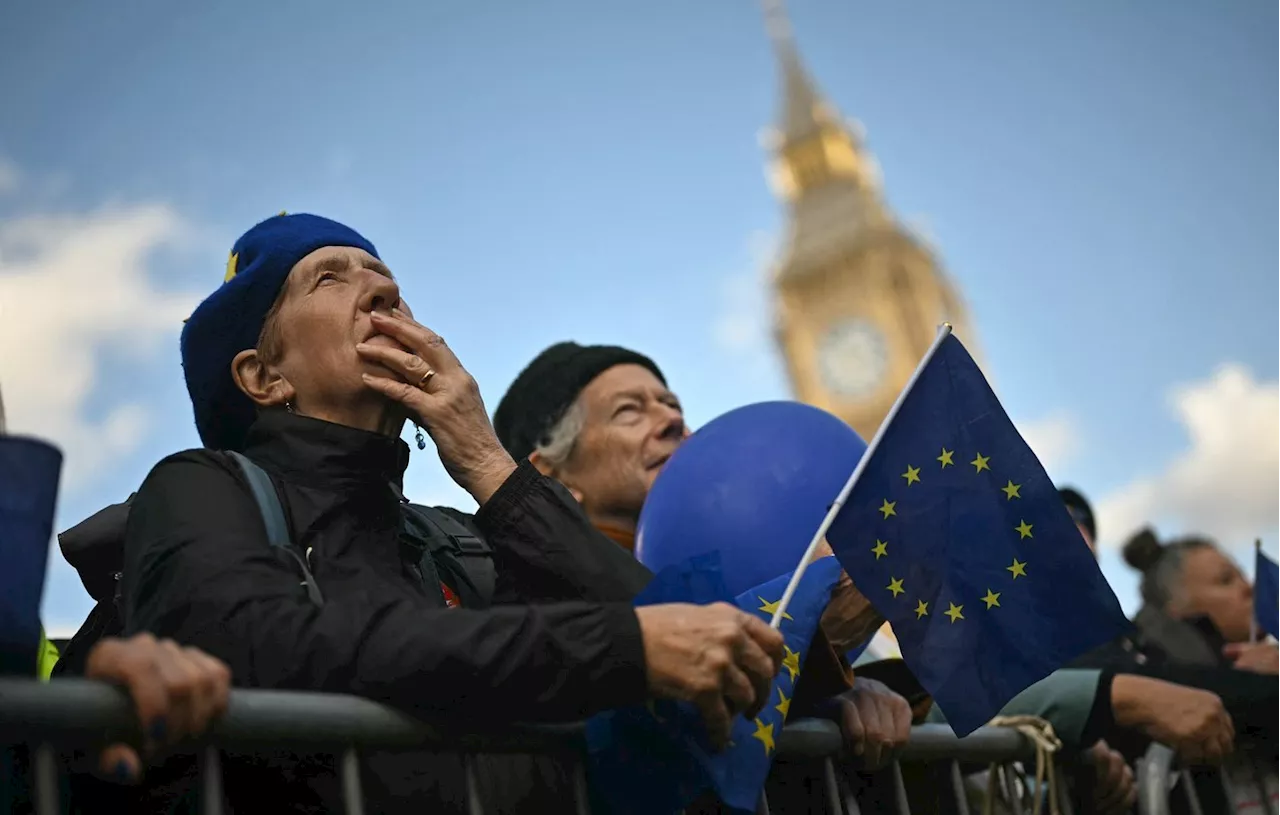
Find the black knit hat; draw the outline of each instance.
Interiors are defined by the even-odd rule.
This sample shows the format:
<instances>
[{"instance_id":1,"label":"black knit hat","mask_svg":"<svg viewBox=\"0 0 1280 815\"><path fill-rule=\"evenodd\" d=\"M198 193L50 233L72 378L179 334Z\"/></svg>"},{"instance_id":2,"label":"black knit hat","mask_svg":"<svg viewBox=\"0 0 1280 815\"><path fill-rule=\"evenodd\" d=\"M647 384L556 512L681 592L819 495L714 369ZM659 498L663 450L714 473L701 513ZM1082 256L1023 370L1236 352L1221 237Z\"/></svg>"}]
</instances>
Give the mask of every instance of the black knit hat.
<instances>
[{"instance_id":1,"label":"black knit hat","mask_svg":"<svg viewBox=\"0 0 1280 815\"><path fill-rule=\"evenodd\" d=\"M654 362L646 356L621 347L600 345L583 346L573 342L560 342L544 350L520 373L499 402L493 421L498 438L515 460L527 458L562 417L578 396L595 378L608 369L621 364L637 364L647 369L666 385L666 379Z\"/></svg>"}]
</instances>

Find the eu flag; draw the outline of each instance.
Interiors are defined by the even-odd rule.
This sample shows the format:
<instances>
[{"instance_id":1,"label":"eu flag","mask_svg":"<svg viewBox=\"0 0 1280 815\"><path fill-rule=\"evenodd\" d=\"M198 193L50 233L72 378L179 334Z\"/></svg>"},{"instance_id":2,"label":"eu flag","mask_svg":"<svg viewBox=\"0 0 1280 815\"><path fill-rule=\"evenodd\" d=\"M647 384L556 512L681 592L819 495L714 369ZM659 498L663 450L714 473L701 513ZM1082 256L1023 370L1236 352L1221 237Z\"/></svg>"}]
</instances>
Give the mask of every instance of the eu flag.
<instances>
[{"instance_id":1,"label":"eu flag","mask_svg":"<svg viewBox=\"0 0 1280 815\"><path fill-rule=\"evenodd\" d=\"M594 812L650 814L677 812L710 790L733 811L754 812L776 749L807 651L842 569L836 558L828 557L812 562L804 574L779 626L785 640L783 668L773 682L769 700L755 719L735 718L729 747L719 753L712 751L698 710L688 703L655 702L647 706L611 711L596 716L586 724ZM668 602L731 602L769 622L792 575L784 575L732 598L720 577L719 553L712 553L660 571L636 602L637 606Z\"/></svg>"},{"instance_id":2,"label":"eu flag","mask_svg":"<svg viewBox=\"0 0 1280 815\"><path fill-rule=\"evenodd\" d=\"M827 535L828 542L861 591L891 624L906 662L960 736L986 723L1016 694L1078 656L1122 634L1130 625L1042 466L1015 429L982 374L959 340L947 335L904 396Z\"/></svg>"},{"instance_id":3,"label":"eu flag","mask_svg":"<svg viewBox=\"0 0 1280 815\"><path fill-rule=\"evenodd\" d=\"M1280 572L1280 567L1266 556L1259 547L1256 553L1254 596L1255 617L1259 627L1274 637L1280 638L1280 634L1277 630L1280 626Z\"/></svg>"}]
</instances>

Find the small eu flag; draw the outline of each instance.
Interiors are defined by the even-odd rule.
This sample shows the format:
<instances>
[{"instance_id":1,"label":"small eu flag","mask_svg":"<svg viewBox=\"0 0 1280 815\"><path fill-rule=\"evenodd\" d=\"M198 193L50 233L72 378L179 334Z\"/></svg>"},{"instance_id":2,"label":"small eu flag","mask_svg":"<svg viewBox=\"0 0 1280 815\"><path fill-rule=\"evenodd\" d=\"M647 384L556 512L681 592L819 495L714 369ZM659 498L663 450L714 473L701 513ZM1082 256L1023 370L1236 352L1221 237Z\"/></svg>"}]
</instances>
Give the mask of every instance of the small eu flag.
<instances>
[{"instance_id":1,"label":"small eu flag","mask_svg":"<svg viewBox=\"0 0 1280 815\"><path fill-rule=\"evenodd\" d=\"M1280 619L1280 568L1277 563L1271 560L1258 547L1256 554L1254 596L1255 617L1259 627L1272 636L1279 638Z\"/></svg>"},{"instance_id":2,"label":"small eu flag","mask_svg":"<svg viewBox=\"0 0 1280 815\"><path fill-rule=\"evenodd\" d=\"M977 366L958 339L948 334L918 373L880 436L826 538L860 590L891 624L906 663L940 707L957 734L964 735L988 722L1012 697L1076 657L1122 634L1130 624L1040 463L1017 432Z\"/></svg>"},{"instance_id":3,"label":"small eu flag","mask_svg":"<svg viewBox=\"0 0 1280 815\"><path fill-rule=\"evenodd\" d=\"M755 719L735 718L729 746L721 753L711 750L702 721L695 707L687 703L655 702L646 706L605 712L588 721L587 734L594 812L651 814L677 812L710 790L733 811L755 812L809 647L842 568L833 556L814 561L804 573L778 628L785 640L783 668L773 682L769 700ZM792 575L791 572L732 598L724 587L717 553L700 556L660 571L636 602L637 607L663 602L732 602L745 611L769 622Z\"/></svg>"}]
</instances>

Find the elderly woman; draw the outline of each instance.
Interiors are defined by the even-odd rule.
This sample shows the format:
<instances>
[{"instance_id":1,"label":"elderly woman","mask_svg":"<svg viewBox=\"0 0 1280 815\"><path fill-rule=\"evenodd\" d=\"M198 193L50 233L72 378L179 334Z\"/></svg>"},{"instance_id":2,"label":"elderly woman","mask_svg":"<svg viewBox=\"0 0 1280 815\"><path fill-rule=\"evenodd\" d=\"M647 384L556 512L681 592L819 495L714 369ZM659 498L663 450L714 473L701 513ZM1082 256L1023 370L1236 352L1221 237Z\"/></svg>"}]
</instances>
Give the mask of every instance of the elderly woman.
<instances>
[{"instance_id":1,"label":"elderly woman","mask_svg":"<svg viewBox=\"0 0 1280 815\"><path fill-rule=\"evenodd\" d=\"M127 631L147 631L204 649L229 664L235 685L354 693L389 703L433 721L476 730L517 720L573 720L656 696L698 703L714 739L725 740L733 714L758 710L779 664L782 639L758 620L727 605L633 607L630 600L643 584L626 555L593 528L568 492L525 462L515 464L494 435L474 381L441 338L413 319L395 281L370 241L343 225L315 215L280 215L256 225L235 244L224 284L198 307L184 328L181 354L203 448L170 456L154 468L133 500L126 538L122 589ZM401 480L410 452L399 437L406 419L429 433L447 473L480 505L476 516L451 515L492 546L498 581L490 608L467 575L427 552L402 526ZM463 777L455 758L372 756L366 776L371 811L455 811L463 805ZM312 759L278 760L266 771L227 761L228 791L234 811L338 810L331 773ZM546 766L492 759L480 784L496 810L542 812L561 807ZM286 517L291 547L277 557L242 469L224 451L240 452L268 474ZM171 799L189 779L179 766L161 797Z\"/></svg>"}]
</instances>

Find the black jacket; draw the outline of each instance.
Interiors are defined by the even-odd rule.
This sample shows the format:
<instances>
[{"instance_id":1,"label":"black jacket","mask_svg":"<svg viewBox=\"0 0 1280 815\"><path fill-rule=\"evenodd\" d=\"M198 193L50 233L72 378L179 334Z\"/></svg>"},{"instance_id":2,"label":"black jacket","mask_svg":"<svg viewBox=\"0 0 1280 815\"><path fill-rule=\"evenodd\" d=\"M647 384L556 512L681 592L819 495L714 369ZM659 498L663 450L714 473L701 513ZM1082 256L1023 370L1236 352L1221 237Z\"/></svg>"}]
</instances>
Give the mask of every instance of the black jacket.
<instances>
[{"instance_id":1,"label":"black jacket","mask_svg":"<svg viewBox=\"0 0 1280 815\"><path fill-rule=\"evenodd\" d=\"M135 497L128 522L122 583L126 633L145 631L205 650L230 664L235 686L353 693L390 704L426 719L454 727L487 728L515 721L576 720L606 708L641 702L646 694L643 645L631 599L650 578L647 570L593 528L569 493L524 462L474 517L456 514L493 546L499 576L493 609L450 609L406 558L398 541L400 486L409 453L402 441L285 413L268 413L252 427L245 453L274 477L290 525L292 541L307 556L326 603L318 609L307 600L296 567L269 550L258 511L236 465L221 453L193 449L158 463ZM273 756L268 759L228 756L224 767L232 812L340 810L332 757ZM454 756L371 756L364 775L371 811L462 811L462 773ZM543 812L550 802L538 799L538 789L554 795L556 763L518 758L490 758L482 782L498 811L517 811L502 800L520 800L519 811ZM153 772L151 807L186 793L192 778L189 763L174 760Z\"/></svg>"},{"instance_id":2,"label":"black jacket","mask_svg":"<svg viewBox=\"0 0 1280 815\"><path fill-rule=\"evenodd\" d=\"M1171 620L1157 624L1147 612L1137 617L1137 629L1084 655L1071 663L1070 668L1100 668L1109 681L1114 674L1134 674L1210 691L1218 695L1233 721L1237 736L1267 751L1274 751L1277 740L1277 720L1280 715L1280 694L1275 677L1234 669L1221 657L1222 637L1206 618L1179 624L1183 629L1176 638L1168 635ZM1150 742L1136 733L1116 731L1104 735L1111 745L1132 757L1138 755ZM1198 638L1202 653L1213 655L1213 659L1197 660L1195 665L1184 661L1185 649L1174 644Z\"/></svg>"}]
</instances>

